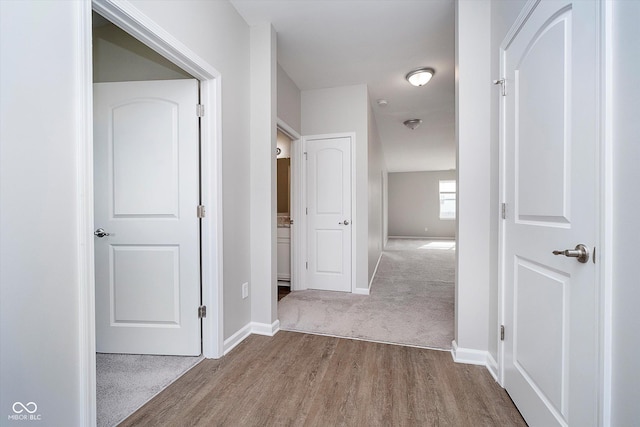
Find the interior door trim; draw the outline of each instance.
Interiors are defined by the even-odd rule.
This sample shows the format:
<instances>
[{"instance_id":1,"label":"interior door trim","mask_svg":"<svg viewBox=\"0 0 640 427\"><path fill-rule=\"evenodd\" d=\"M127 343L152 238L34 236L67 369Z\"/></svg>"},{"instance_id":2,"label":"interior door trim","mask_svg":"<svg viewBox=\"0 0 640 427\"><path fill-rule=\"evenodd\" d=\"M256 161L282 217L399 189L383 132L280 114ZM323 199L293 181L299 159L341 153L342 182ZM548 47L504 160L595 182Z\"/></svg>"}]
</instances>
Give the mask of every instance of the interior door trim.
<instances>
[{"instance_id":1,"label":"interior door trim","mask_svg":"<svg viewBox=\"0 0 640 427\"><path fill-rule=\"evenodd\" d=\"M291 235L290 241L291 261L291 265L290 290L300 290L299 284L301 279L298 259L301 255L298 249L303 247L299 236L301 228L300 221L302 217L301 192L300 184L302 181L300 170L303 161L301 153L302 151L301 147L302 143L300 134L296 131L283 120L279 118L277 120L277 128L287 135L291 140L291 153L290 157L291 165L290 200L290 217L294 222L290 225ZM271 235L277 235L276 231Z\"/></svg>"}]
</instances>

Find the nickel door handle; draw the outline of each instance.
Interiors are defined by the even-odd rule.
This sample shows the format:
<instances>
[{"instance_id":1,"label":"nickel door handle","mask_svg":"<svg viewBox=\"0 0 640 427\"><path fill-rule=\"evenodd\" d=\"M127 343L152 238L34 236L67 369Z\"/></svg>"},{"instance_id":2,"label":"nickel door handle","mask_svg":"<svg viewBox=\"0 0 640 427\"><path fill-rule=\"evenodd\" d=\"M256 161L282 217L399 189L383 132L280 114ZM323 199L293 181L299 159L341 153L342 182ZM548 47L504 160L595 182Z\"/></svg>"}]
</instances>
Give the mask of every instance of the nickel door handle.
<instances>
[{"instance_id":1,"label":"nickel door handle","mask_svg":"<svg viewBox=\"0 0 640 427\"><path fill-rule=\"evenodd\" d=\"M97 228L99 229L95 230L94 235L100 238L105 237L110 235L110 233L106 232L105 231L103 228Z\"/></svg>"},{"instance_id":2,"label":"nickel door handle","mask_svg":"<svg viewBox=\"0 0 640 427\"><path fill-rule=\"evenodd\" d=\"M589 251L588 247L582 244L578 244L573 250L569 249L563 250L554 250L552 253L555 255L563 255L567 257L572 257L577 258L577 261L583 263L587 263L589 259Z\"/></svg>"},{"instance_id":3,"label":"nickel door handle","mask_svg":"<svg viewBox=\"0 0 640 427\"><path fill-rule=\"evenodd\" d=\"M344 222L339 222L339 225L348 225L351 223L347 220L342 221Z\"/></svg>"}]
</instances>

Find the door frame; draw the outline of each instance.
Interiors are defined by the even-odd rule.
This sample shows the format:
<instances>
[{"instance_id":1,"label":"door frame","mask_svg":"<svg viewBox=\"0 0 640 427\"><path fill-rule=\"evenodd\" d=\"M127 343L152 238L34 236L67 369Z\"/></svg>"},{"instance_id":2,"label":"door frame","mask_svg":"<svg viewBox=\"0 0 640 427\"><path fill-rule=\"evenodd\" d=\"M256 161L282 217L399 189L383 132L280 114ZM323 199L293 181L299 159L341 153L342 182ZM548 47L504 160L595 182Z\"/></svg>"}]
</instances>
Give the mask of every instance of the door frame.
<instances>
[{"instance_id":1,"label":"door frame","mask_svg":"<svg viewBox=\"0 0 640 427\"><path fill-rule=\"evenodd\" d=\"M91 426L96 424L95 311L94 247L93 166L93 85L92 20L91 11L96 11L138 40L183 69L200 81L200 102L206 106L205 115L201 119L201 203L207 207L207 216L201 220L201 242L202 270L201 276L202 304L209 307L209 315L202 320L202 351L205 358L220 358L223 353L223 300L222 193L221 73L128 2L120 0L84 0L79 4L78 11L83 37L78 42L78 96L82 98L84 110L79 113L77 119L84 135L83 142L78 144L79 172L79 192L81 200L77 208L79 225L78 234L81 262L79 274L82 279L80 293L80 311L79 350L81 363L80 372L80 396L82 403L81 424Z\"/></svg>"},{"instance_id":2,"label":"door frame","mask_svg":"<svg viewBox=\"0 0 640 427\"><path fill-rule=\"evenodd\" d=\"M608 425L610 418L611 363L611 337L612 261L611 256L613 247L611 233L613 223L612 206L613 171L612 166L612 123L611 102L612 86L611 57L612 5L608 2L600 2L598 8L598 56L599 61L598 76L598 103L596 153L597 164L595 172L598 185L595 247L597 251L595 279L596 293L596 303L598 307L599 341L599 413L598 425ZM505 250L506 244L505 221L500 219L499 226L498 249L498 324L503 326L505 319ZM505 203L506 198L505 169L506 165L505 114L505 99L501 96L499 104L499 204ZM525 5L509 31L500 45L500 78L506 75L505 52L523 25L539 2L539 0L529 0ZM504 359L505 343L498 339L498 383L504 387Z\"/></svg>"},{"instance_id":3,"label":"door frame","mask_svg":"<svg viewBox=\"0 0 640 427\"><path fill-rule=\"evenodd\" d=\"M296 207L300 219L296 242L298 246L298 252L300 255L297 260L295 269L298 273L298 283L295 290L304 290L308 289L306 281L306 269L305 264L308 255L307 246L308 220L304 214L306 205L307 165L304 156L306 152L306 145L308 141L313 140L331 139L349 137L351 142L351 225L357 218L357 204L354 202L356 194L356 136L355 132L345 132L347 133L322 134L302 136L300 149L296 154L300 163L299 174L294 179L301 184L296 186L297 200ZM354 293L356 281L356 265L357 243L355 229L352 225L350 233L351 241L351 293Z\"/></svg>"},{"instance_id":4,"label":"door frame","mask_svg":"<svg viewBox=\"0 0 640 427\"><path fill-rule=\"evenodd\" d=\"M290 227L290 266L291 270L290 283L290 290L300 290L298 283L300 283L300 270L298 269L297 260L300 256L298 251L293 248L301 248L299 238L300 222L299 218L302 218L299 201L300 197L300 166L302 163L300 156L301 135L284 121L284 120L277 118L277 129L284 133L291 139L290 162L291 173L290 176L290 218L294 220ZM277 236L277 230L272 233Z\"/></svg>"}]
</instances>

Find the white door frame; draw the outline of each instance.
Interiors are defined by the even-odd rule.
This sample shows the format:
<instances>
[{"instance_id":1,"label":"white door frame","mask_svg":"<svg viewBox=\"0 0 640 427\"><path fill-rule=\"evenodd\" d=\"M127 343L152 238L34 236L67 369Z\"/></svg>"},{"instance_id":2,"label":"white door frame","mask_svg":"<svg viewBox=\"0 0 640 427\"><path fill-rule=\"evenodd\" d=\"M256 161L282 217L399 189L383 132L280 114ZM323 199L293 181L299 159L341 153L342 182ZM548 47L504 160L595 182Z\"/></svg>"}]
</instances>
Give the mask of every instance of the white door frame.
<instances>
[{"instance_id":1,"label":"white door frame","mask_svg":"<svg viewBox=\"0 0 640 427\"><path fill-rule=\"evenodd\" d=\"M598 242L600 249L598 256L600 264L597 280L600 286L600 341L601 345L600 360L600 389L601 393L599 426L609 426L611 419L612 355L612 341L613 255L613 190L614 186L613 167L613 65L612 57L613 45L613 22L614 6L612 1L602 1L599 8L599 23L601 27L599 36L600 52L600 114L598 118L600 122L599 149L599 176L600 194Z\"/></svg>"},{"instance_id":2,"label":"white door frame","mask_svg":"<svg viewBox=\"0 0 640 427\"><path fill-rule=\"evenodd\" d=\"M307 290L306 276L305 272L306 268L305 264L307 260L307 240L308 224L305 212L306 203L307 167L304 157L307 141L312 140L341 138L348 137L351 141L351 213L352 223L357 220L357 205L354 201L356 196L356 135L354 131L350 133L320 134L316 135L303 136L301 141L302 143L300 149L296 151L297 158L301 167L297 168L299 171L293 179L301 184L296 186L296 196L297 202L295 207L299 213L298 230L296 241L299 256L296 262L295 270L298 275L298 281L296 285L296 290ZM356 265L357 241L355 231L355 227L350 227L351 231L351 293L354 293L356 282Z\"/></svg>"},{"instance_id":3,"label":"white door frame","mask_svg":"<svg viewBox=\"0 0 640 427\"><path fill-rule=\"evenodd\" d=\"M83 195L78 209L79 219L79 247L83 249L80 255L84 262L79 268L83 286L80 292L80 329L79 350L82 363L80 374L82 409L81 419L83 425L92 426L96 424L95 330L95 300L93 214L93 132L92 93L93 89L92 68L92 8L116 25L199 80L201 87L201 103L205 105L205 115L201 121L201 183L202 202L207 208L207 214L201 223L202 285L202 303L209 308L207 317L202 320L203 354L205 358L220 358L223 353L223 302L222 287L223 277L222 224L221 75L217 70L128 2L121 0L84 0L78 10L84 38L79 41L78 49L80 53L78 84L79 91L86 109L77 120L85 136L84 144L78 147L79 163L79 194Z\"/></svg>"},{"instance_id":4,"label":"white door frame","mask_svg":"<svg viewBox=\"0 0 640 427\"><path fill-rule=\"evenodd\" d=\"M611 256L613 246L611 237L612 223L612 190L613 186L612 155L612 121L611 108L612 78L610 54L611 50L612 7L610 2L600 2L599 10L599 37L600 67L598 71L600 112L597 118L599 133L597 140L597 170L595 171L600 188L597 198L598 204L598 220L595 243L596 278L595 283L599 291L595 301L600 309L598 314L600 358L599 416L598 425L609 425L610 415L611 364L611 289L612 285ZM499 225L498 286L498 316L499 324L505 324L505 285L504 281L505 267L505 221L501 220ZM505 99L501 97L499 105L499 137L500 141L499 174L499 195L500 203L505 203L506 196L505 168L506 164L505 149ZM528 0L500 46L500 78L506 74L505 52L524 22L540 0ZM498 383L504 387L504 341L498 340Z\"/></svg>"},{"instance_id":5,"label":"white door frame","mask_svg":"<svg viewBox=\"0 0 640 427\"><path fill-rule=\"evenodd\" d=\"M283 120L279 118L277 120L277 128L287 135L291 139L290 156L290 165L291 169L290 182L290 218L294 220L290 227L290 243L291 261L290 266L291 270L290 283L290 290L300 290L299 286L300 280L300 270L298 268L298 258L300 258L299 248L301 248L299 237L301 228L299 218L302 217L300 209L300 180L301 151L300 147L301 143L301 135L297 132ZM278 231L274 231L272 235L276 235Z\"/></svg>"}]
</instances>

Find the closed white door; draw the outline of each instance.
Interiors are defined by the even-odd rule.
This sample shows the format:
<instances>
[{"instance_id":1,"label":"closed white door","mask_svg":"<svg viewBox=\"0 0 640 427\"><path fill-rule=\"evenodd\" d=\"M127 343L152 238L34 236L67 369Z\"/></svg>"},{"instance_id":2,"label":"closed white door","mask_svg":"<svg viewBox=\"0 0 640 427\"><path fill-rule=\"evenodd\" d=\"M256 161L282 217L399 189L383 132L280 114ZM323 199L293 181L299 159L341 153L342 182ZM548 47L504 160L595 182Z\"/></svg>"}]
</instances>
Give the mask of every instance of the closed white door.
<instances>
[{"instance_id":1,"label":"closed white door","mask_svg":"<svg viewBox=\"0 0 640 427\"><path fill-rule=\"evenodd\" d=\"M506 389L530 426L589 426L598 424L598 289L593 254L597 236L598 188L597 171L598 119L597 2L584 0L570 1L543 0L536 4L503 53L503 63L506 74L505 121L505 198L506 204L504 270L505 305L504 383ZM564 255L579 255L583 250L570 251L582 243L589 254L589 259Z\"/></svg>"},{"instance_id":2,"label":"closed white door","mask_svg":"<svg viewBox=\"0 0 640 427\"><path fill-rule=\"evenodd\" d=\"M308 261L306 279L307 287L313 289L351 292L351 257L352 235L351 200L351 137L341 137L339 138L305 140L305 149L307 156L307 222L308 230L307 251Z\"/></svg>"},{"instance_id":3,"label":"closed white door","mask_svg":"<svg viewBox=\"0 0 640 427\"><path fill-rule=\"evenodd\" d=\"M201 351L198 309L200 302L200 263L198 206L199 202L199 141L196 108L198 101L198 87L196 79L114 83L98 83L94 85L94 173L95 227L109 234L95 238L96 305L96 347L98 352L119 353L183 355L199 355Z\"/></svg>"}]
</instances>

